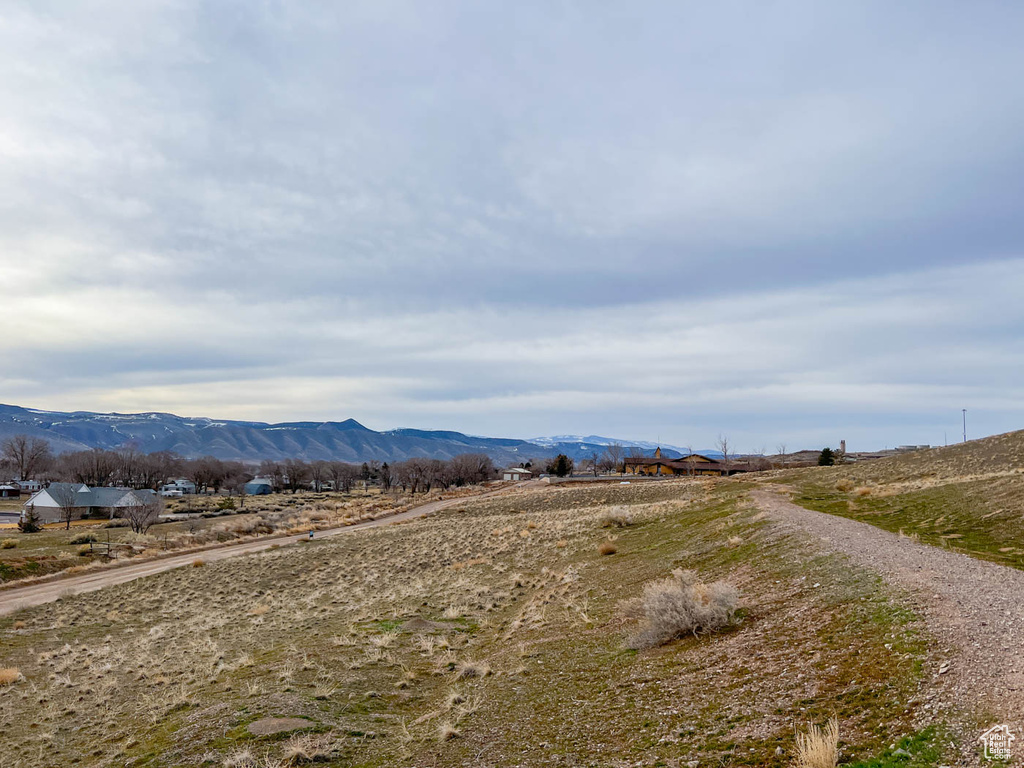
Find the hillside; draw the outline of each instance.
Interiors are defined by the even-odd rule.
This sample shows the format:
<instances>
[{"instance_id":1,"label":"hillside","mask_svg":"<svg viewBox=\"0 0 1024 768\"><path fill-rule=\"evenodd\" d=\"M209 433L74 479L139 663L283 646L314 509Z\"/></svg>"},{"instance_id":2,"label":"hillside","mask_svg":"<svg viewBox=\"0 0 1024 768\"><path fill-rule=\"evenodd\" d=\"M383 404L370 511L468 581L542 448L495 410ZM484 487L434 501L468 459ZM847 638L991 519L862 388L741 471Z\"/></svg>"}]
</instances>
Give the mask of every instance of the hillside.
<instances>
[{"instance_id":1,"label":"hillside","mask_svg":"<svg viewBox=\"0 0 1024 768\"><path fill-rule=\"evenodd\" d=\"M522 440L470 436L458 432L409 429L374 431L351 419L340 422L309 422L271 423L190 418L164 413L143 413L133 414L45 411L0 404L0 439L20 433L46 439L57 453L92 448L114 449L130 442L144 452L171 451L187 458L209 455L226 460L250 460L298 458L306 460L335 460L358 462L371 460L396 461L416 457L447 459L462 453L487 453L498 465L511 465L564 453L577 460L604 452L605 445L578 440L571 442L554 440L542 445ZM666 456L679 456L679 452L665 451Z\"/></svg>"},{"instance_id":2,"label":"hillside","mask_svg":"<svg viewBox=\"0 0 1024 768\"><path fill-rule=\"evenodd\" d=\"M427 519L268 550L261 554L188 567L0 617L0 721L0 754L19 755L22 768L46 765L261 768L316 764L336 766L521 766L550 765L655 766L714 765L789 766L795 763L794 730L839 717L844 766L891 765L859 762L910 749L920 760L898 764L917 768L944 760L943 715L931 710L925 693L937 666L913 608L866 569L820 552L810 541L774 527L746 498L747 483L676 480L608 486L536 488L473 501ZM708 583L725 579L739 591L740 611L722 631L660 639L655 647L637 646L632 638L663 614L639 607L646 590L679 568L691 569ZM315 506L302 504L300 514L318 515Z\"/></svg>"},{"instance_id":3,"label":"hillside","mask_svg":"<svg viewBox=\"0 0 1024 768\"><path fill-rule=\"evenodd\" d=\"M936 545L960 549L973 556L1024 569L1024 431L1017 431L946 447L926 450L839 467L819 467L773 473L769 481L792 486L796 503L808 508L853 518Z\"/></svg>"}]
</instances>

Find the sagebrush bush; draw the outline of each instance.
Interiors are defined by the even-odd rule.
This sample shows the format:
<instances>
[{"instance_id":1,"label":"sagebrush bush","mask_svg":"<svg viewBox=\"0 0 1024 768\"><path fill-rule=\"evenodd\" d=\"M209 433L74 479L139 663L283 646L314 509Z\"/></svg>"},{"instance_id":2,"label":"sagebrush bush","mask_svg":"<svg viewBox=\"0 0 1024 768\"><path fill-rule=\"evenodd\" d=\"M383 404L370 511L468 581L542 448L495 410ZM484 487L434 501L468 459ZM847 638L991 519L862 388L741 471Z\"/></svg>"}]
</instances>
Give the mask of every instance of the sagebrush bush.
<instances>
[{"instance_id":1,"label":"sagebrush bush","mask_svg":"<svg viewBox=\"0 0 1024 768\"><path fill-rule=\"evenodd\" d=\"M633 515L627 510L619 507L612 509L610 512L602 517L600 523L602 528L619 527L628 527L634 523Z\"/></svg>"},{"instance_id":2,"label":"sagebrush bush","mask_svg":"<svg viewBox=\"0 0 1024 768\"><path fill-rule=\"evenodd\" d=\"M637 607L642 621L641 630L627 642L630 647L636 649L653 647L664 644L685 635L716 631L725 627L733 620L739 597L736 587L721 581L706 585L699 580L693 571L675 570L671 577L647 584Z\"/></svg>"},{"instance_id":3,"label":"sagebrush bush","mask_svg":"<svg viewBox=\"0 0 1024 768\"><path fill-rule=\"evenodd\" d=\"M853 481L847 478L839 479L835 484L835 489L842 492L847 492L851 491L854 487Z\"/></svg>"},{"instance_id":4,"label":"sagebrush bush","mask_svg":"<svg viewBox=\"0 0 1024 768\"><path fill-rule=\"evenodd\" d=\"M0 544L0 549L12 549L17 547L18 542L14 539L4 539Z\"/></svg>"},{"instance_id":5,"label":"sagebrush bush","mask_svg":"<svg viewBox=\"0 0 1024 768\"><path fill-rule=\"evenodd\" d=\"M69 541L69 544L74 545L88 544L97 541L97 537L92 533L87 532L78 534Z\"/></svg>"}]
</instances>

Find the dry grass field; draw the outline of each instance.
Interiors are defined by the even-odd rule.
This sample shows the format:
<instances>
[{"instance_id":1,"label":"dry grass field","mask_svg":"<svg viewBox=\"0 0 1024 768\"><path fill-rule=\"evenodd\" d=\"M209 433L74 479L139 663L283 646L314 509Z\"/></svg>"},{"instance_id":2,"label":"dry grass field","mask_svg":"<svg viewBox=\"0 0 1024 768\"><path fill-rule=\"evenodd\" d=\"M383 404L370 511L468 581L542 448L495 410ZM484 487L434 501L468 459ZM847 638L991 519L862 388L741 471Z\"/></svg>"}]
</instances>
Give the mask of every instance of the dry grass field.
<instances>
[{"instance_id":1,"label":"dry grass field","mask_svg":"<svg viewBox=\"0 0 1024 768\"><path fill-rule=\"evenodd\" d=\"M773 473L769 481L785 483L793 488L795 502L808 508L852 518L913 537L925 543L954 548L974 556L1018 568L1024 568L1024 432L1013 432L940 449L924 450L890 458L837 467L822 467Z\"/></svg>"},{"instance_id":2,"label":"dry grass field","mask_svg":"<svg viewBox=\"0 0 1024 768\"><path fill-rule=\"evenodd\" d=\"M435 517L176 571L28 610L0 619L0 668L15 671L0 691L0 763L6 766L281 766L314 763L339 766L471 766L598 765L602 766L793 765L797 732L837 717L843 763L927 765L941 754L946 713L928 708L930 648L920 620L875 575L818 552L798 534L783 535L747 504L743 482L682 481L524 490L465 504ZM679 568L694 572L680 583L700 600L720 580L736 591L739 609L718 632L685 634L653 647L630 648L646 621L664 622L637 600ZM914 759L888 762L894 744L913 745Z\"/></svg>"},{"instance_id":3,"label":"dry grass field","mask_svg":"<svg viewBox=\"0 0 1024 768\"><path fill-rule=\"evenodd\" d=\"M107 543L115 544L114 552L119 562L129 558L136 560L176 551L183 551L270 535L336 527L378 518L444 497L479 494L482 489L476 486L412 496L408 494L353 491L347 494L319 493L287 493L247 497L239 509L237 497L202 496L171 500L165 509L168 514L189 514L187 519L156 524L145 534L135 534L120 521L94 519L73 521L70 532L58 523L34 534L21 534L16 528L0 530L0 585L71 570L75 572L103 567L110 564L105 554ZM90 537L101 546L91 551L87 541ZM227 501L233 508L224 508Z\"/></svg>"}]
</instances>

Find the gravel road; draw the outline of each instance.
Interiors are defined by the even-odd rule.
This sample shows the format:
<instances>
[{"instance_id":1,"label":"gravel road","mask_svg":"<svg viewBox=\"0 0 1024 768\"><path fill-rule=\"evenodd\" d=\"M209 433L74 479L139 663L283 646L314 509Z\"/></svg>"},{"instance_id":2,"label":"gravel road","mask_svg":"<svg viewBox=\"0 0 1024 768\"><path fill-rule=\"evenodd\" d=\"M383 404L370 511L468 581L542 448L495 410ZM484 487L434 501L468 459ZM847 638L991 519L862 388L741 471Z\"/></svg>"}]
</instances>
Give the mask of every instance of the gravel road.
<instances>
[{"instance_id":1,"label":"gravel road","mask_svg":"<svg viewBox=\"0 0 1024 768\"><path fill-rule=\"evenodd\" d=\"M1024 572L932 546L856 521L805 509L770 491L761 490L751 493L756 505L784 526L801 530L820 540L826 549L847 555L856 563L879 571L887 581L910 592L938 646L941 666L932 670L936 684L931 708L949 707L964 712L975 712L994 723L1006 723L1023 739L1024 705Z\"/></svg>"}]
</instances>

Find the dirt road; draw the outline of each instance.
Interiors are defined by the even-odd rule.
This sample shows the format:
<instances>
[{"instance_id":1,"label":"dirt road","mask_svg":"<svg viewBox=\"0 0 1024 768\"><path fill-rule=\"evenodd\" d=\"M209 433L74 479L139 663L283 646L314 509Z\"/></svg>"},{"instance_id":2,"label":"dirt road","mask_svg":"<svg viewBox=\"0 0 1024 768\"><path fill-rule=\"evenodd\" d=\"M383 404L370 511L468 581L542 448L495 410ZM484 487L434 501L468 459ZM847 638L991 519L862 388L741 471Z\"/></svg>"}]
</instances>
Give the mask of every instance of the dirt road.
<instances>
[{"instance_id":1,"label":"dirt road","mask_svg":"<svg viewBox=\"0 0 1024 768\"><path fill-rule=\"evenodd\" d=\"M912 593L931 633L937 640L942 659L935 678L935 700L928 705L934 709L944 704L965 711L974 711L1017 729L1024 717L1024 572L918 542L858 521L807 510L770 491L756 491L751 494L757 506L787 527L799 529L820 540L826 549L847 555L855 562L879 571L888 581Z\"/></svg>"},{"instance_id":2,"label":"dirt road","mask_svg":"<svg viewBox=\"0 0 1024 768\"><path fill-rule=\"evenodd\" d=\"M261 552L275 546L286 546L308 537L300 536L270 537L209 550L188 553L46 582L0 591L0 616L25 608L54 601L64 595L88 592L123 583L188 565L198 559L209 563L233 557ZM429 503L400 513L361 523L315 532L315 539L331 537L352 531L394 524L425 516L468 501L487 497L508 490L504 488L477 496L461 497Z\"/></svg>"}]
</instances>

